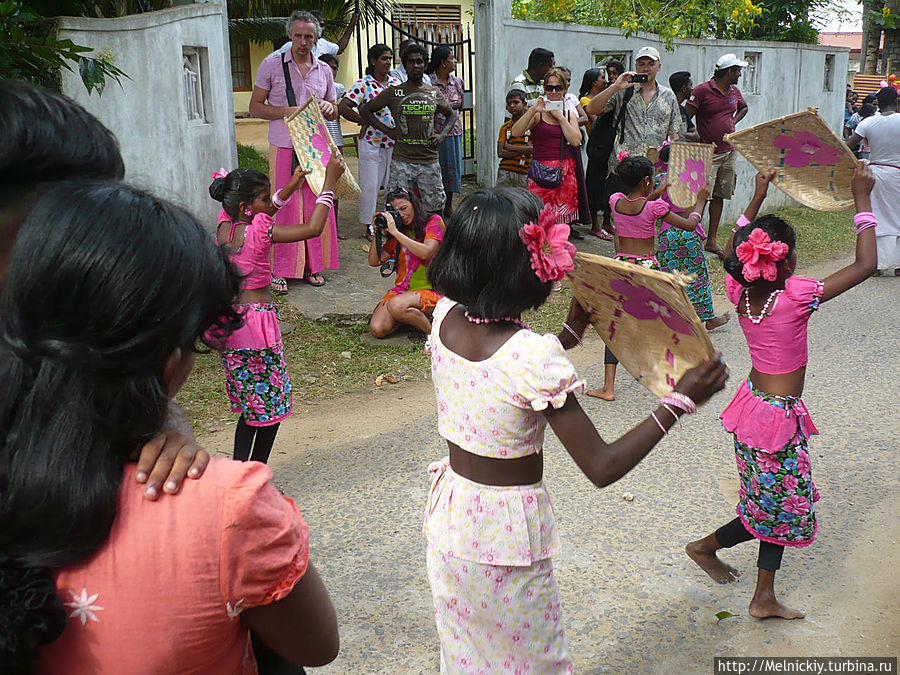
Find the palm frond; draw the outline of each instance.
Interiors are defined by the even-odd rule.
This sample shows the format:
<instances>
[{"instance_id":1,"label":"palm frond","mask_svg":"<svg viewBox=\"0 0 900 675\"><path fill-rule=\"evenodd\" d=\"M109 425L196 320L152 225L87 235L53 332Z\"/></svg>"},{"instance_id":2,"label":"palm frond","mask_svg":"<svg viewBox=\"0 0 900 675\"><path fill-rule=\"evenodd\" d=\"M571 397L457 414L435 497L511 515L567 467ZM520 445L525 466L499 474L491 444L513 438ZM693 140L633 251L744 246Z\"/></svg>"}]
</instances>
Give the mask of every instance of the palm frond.
<instances>
[{"instance_id":1,"label":"palm frond","mask_svg":"<svg viewBox=\"0 0 900 675\"><path fill-rule=\"evenodd\" d=\"M281 22L280 33L284 33L283 21L294 9L307 10L317 9L323 12L326 18L323 34L330 39L337 39L347 27L354 12L358 9L361 15L360 24L374 21L380 15L390 16L392 0L296 0L292 1L276 0L227 0L230 29L237 29L236 19L253 20L265 20L276 19ZM259 30L259 35L265 35L261 24L246 28L246 30ZM273 40L270 36L264 40Z\"/></svg>"}]
</instances>

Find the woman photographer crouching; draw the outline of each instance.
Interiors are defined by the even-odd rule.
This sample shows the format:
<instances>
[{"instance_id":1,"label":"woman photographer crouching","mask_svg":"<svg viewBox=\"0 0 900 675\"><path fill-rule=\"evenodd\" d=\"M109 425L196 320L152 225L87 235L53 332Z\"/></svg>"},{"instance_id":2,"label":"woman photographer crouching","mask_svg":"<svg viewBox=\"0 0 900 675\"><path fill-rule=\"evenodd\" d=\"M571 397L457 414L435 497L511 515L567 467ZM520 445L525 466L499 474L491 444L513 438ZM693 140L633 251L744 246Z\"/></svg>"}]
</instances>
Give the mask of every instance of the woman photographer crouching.
<instances>
[{"instance_id":1,"label":"woman photographer crouching","mask_svg":"<svg viewBox=\"0 0 900 675\"><path fill-rule=\"evenodd\" d=\"M440 247L444 233L444 223L439 215L429 215L424 209L418 197L403 188L397 188L387 194L385 200L391 210L398 214L402 223L398 225L390 212L380 212L375 215L373 222L377 242L380 237L384 242L379 252L379 248L374 241L369 248L368 261L371 266L380 266L393 259L396 272L396 283L375 307L369 325L370 331L375 338L387 337L397 330L400 324L408 324L417 328L427 335L431 330L430 317L440 296L432 290L427 278L427 267Z\"/></svg>"}]
</instances>

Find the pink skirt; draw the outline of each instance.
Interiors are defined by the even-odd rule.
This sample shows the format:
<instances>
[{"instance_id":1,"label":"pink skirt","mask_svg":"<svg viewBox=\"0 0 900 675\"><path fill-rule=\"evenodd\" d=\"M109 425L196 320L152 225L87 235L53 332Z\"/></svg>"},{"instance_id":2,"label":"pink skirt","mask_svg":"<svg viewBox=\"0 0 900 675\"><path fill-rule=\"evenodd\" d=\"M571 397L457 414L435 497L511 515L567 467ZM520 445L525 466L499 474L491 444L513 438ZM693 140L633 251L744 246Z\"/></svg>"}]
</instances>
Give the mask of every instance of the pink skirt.
<instances>
[{"instance_id":1,"label":"pink skirt","mask_svg":"<svg viewBox=\"0 0 900 675\"><path fill-rule=\"evenodd\" d=\"M793 397L782 407L773 404L754 394L746 379L740 386L733 399L720 416L726 431L733 433L738 442L773 453L780 452L799 431L805 439L819 433L812 420L808 410L801 400Z\"/></svg>"},{"instance_id":2,"label":"pink skirt","mask_svg":"<svg viewBox=\"0 0 900 675\"><path fill-rule=\"evenodd\" d=\"M220 349L226 376L226 392L232 406L232 412L241 414L249 426L270 426L280 422L290 415L292 407L292 387L286 365L277 309L273 304L254 303L234 306L243 315L245 323L240 329L225 339Z\"/></svg>"},{"instance_id":3,"label":"pink skirt","mask_svg":"<svg viewBox=\"0 0 900 675\"><path fill-rule=\"evenodd\" d=\"M339 264L337 232L334 209L329 215L322 235L304 241L289 243L275 243L271 249L272 271L273 276L297 279L320 272L324 269L339 269ZM275 224L280 225L289 225L306 222L314 209L316 196L305 181L300 189L292 195L275 216ZM292 149L269 146L274 152L274 162L270 154L270 174L275 176L273 192L288 183L292 174Z\"/></svg>"}]
</instances>

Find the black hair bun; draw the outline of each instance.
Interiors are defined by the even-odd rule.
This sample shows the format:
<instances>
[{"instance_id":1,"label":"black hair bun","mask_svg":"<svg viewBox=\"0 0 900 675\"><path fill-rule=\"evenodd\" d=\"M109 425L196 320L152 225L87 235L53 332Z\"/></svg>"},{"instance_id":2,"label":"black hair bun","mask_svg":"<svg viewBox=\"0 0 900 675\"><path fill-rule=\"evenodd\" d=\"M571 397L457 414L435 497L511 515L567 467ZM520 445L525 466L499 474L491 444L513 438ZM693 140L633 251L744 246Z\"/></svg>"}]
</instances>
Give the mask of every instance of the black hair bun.
<instances>
[{"instance_id":1,"label":"black hair bun","mask_svg":"<svg viewBox=\"0 0 900 675\"><path fill-rule=\"evenodd\" d=\"M39 646L53 641L61 635L66 625L66 614L56 590L56 585L48 570L40 568L27 568L9 558L6 554L0 552L0 662L3 673L25 672L28 665L36 659Z\"/></svg>"},{"instance_id":2,"label":"black hair bun","mask_svg":"<svg viewBox=\"0 0 900 675\"><path fill-rule=\"evenodd\" d=\"M733 278L742 285L746 287L752 285L743 277L743 263L738 258L735 252L733 250L732 253L725 258L723 262L723 266L726 272Z\"/></svg>"},{"instance_id":3,"label":"black hair bun","mask_svg":"<svg viewBox=\"0 0 900 675\"><path fill-rule=\"evenodd\" d=\"M214 200L220 203L224 201L225 191L225 185L226 177L218 177L209 185L209 194Z\"/></svg>"}]
</instances>

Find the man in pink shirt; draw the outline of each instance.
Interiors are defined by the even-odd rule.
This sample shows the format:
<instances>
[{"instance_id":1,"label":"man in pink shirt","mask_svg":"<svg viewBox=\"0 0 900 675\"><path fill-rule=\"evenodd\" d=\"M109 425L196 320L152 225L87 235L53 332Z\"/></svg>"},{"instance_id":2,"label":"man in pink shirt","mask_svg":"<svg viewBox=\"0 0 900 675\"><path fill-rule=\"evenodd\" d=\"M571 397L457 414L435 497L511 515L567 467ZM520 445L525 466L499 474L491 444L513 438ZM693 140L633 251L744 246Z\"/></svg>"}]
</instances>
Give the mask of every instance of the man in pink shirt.
<instances>
[{"instance_id":1,"label":"man in pink shirt","mask_svg":"<svg viewBox=\"0 0 900 675\"><path fill-rule=\"evenodd\" d=\"M716 237L725 199L730 199L733 194L736 180L734 151L732 146L724 141L724 136L735 131L735 126L747 113L748 108L739 89L736 85L747 62L739 60L733 52L718 58L712 79L695 87L684 107L689 118L696 116L696 127L702 142L715 144L715 153L711 178L713 186L709 208L708 236L705 249L724 259L725 253L717 243Z\"/></svg>"},{"instance_id":2,"label":"man in pink shirt","mask_svg":"<svg viewBox=\"0 0 900 675\"><path fill-rule=\"evenodd\" d=\"M290 179L293 172L293 149L284 119L315 95L325 119L338 119L332 69L313 56L313 50L321 34L321 28L313 15L304 11L293 11L287 22L287 30L292 47L284 52L274 52L264 59L259 68L249 107L251 116L269 120L270 170L275 190L280 190ZM302 242L273 245L273 287L278 291L287 291L286 282L282 278L302 278L312 285L321 287L326 281L320 273L323 269L338 269L337 231L333 210L322 235ZM286 225L306 222L314 207L316 196L305 182L280 210L274 219L277 224ZM294 102L290 103L286 82L290 80Z\"/></svg>"}]
</instances>

